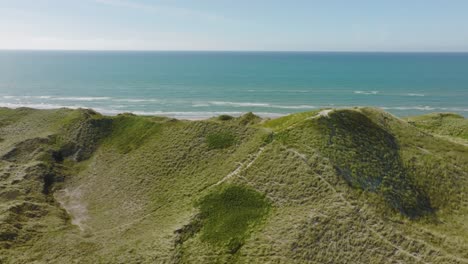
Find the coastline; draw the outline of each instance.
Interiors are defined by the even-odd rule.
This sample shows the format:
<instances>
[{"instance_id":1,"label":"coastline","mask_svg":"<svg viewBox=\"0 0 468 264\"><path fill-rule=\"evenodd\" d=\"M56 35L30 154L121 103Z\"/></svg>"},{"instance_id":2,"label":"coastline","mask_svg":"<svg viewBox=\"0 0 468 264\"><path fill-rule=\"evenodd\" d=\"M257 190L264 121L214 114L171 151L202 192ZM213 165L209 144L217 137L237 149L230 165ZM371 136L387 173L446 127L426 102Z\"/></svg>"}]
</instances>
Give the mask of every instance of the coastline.
<instances>
[{"instance_id":1,"label":"coastline","mask_svg":"<svg viewBox=\"0 0 468 264\"><path fill-rule=\"evenodd\" d=\"M467 92L468 74L468 57L439 54L406 54L352 53L260 53L252 52L242 53L220 52L213 53L183 52L116 53L100 52L81 53L53 51L25 53L5 52L0 55L0 68L5 69L0 79L0 106L13 108L26 107L49 109L65 107L74 108L90 108L102 113L112 115L125 112L148 115L159 115L193 119L207 118L220 114L238 115L250 111L262 116L273 117L317 109L365 106L379 107L398 116L418 115L433 112L455 112L468 117Z\"/></svg>"},{"instance_id":2,"label":"coastline","mask_svg":"<svg viewBox=\"0 0 468 264\"><path fill-rule=\"evenodd\" d=\"M138 111L115 111L98 108L86 107L60 106L62 107L36 107L24 106L12 107L8 106L0 105L0 109L21 109L21 108L37 110L56 110L63 109L76 110L80 109L87 110L91 110L103 115L108 116L116 116L120 114L132 114L140 116L154 116L163 117L174 118L182 120L189 120L193 121L210 119L210 118L222 115L229 115L234 117L238 117L250 112L262 118L277 118L281 117L286 116L294 113L279 113L257 112L251 111L239 112L241 111L235 112L224 111L216 112L172 112L154 111L150 112ZM316 110L320 108L314 109Z\"/></svg>"},{"instance_id":3,"label":"coastline","mask_svg":"<svg viewBox=\"0 0 468 264\"><path fill-rule=\"evenodd\" d=\"M360 91L353 94L368 98L369 102L350 102L346 104L321 103L304 101L298 102L285 98L280 101L270 101L266 98L261 98L249 100L240 100L202 99L190 100L162 99L155 97L123 97L101 96L31 95L0 95L0 107L12 108L53 109L67 108L74 109L91 109L102 114L112 116L124 113L130 113L138 115L155 116L163 116L180 119L196 120L205 119L220 115L240 116L244 113L252 112L263 118L275 118L291 114L327 108L333 108L372 107L379 108L400 117L420 115L436 112L447 112L456 113L468 118L468 106L461 104L440 104L425 102L424 94L414 94L410 96L422 101L411 103L381 103L371 100L375 96L383 96L378 91Z\"/></svg>"},{"instance_id":4,"label":"coastline","mask_svg":"<svg viewBox=\"0 0 468 264\"><path fill-rule=\"evenodd\" d=\"M239 117L248 113L252 113L257 116L263 119L273 119L311 111L330 110L358 109L367 108L371 108L392 114L398 118L403 118L426 115L437 114L453 114L462 116L464 118L468 118L466 115L461 114L449 111L431 111L428 109L425 113L413 115L397 115L388 110L386 107L364 106L354 106L332 107L319 107L298 112L284 113L274 113L250 111L239 111L235 112L231 111L205 112L174 112L154 111L150 112L140 111L110 111L105 109L88 107L75 107L71 106L53 107L31 107L25 106L11 107L0 104L0 109L17 109L48 110L58 110L62 109L75 110L90 110L105 116L116 116L122 114L132 114L138 116L150 116L172 118L180 120L194 121L205 120L223 115L228 115L234 117Z\"/></svg>"}]
</instances>

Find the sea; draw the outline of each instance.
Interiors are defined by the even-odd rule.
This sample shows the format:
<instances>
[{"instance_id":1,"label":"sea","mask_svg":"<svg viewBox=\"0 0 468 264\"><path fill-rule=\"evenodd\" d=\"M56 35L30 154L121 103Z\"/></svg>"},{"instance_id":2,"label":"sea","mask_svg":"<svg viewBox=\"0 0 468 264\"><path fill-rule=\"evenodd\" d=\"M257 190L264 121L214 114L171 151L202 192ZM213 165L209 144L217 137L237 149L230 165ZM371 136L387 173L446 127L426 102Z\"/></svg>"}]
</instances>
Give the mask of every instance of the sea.
<instances>
[{"instance_id":1,"label":"sea","mask_svg":"<svg viewBox=\"0 0 468 264\"><path fill-rule=\"evenodd\" d=\"M128 51L0 51L0 107L18 108L25 107L44 109L66 108L91 108L104 114L111 115L127 112L144 115L159 115L185 119L202 119L222 114L239 115L246 112L253 112L264 117L276 117L292 113L331 107L335 108L359 106L379 107L398 116L407 116L438 112L452 112L468 116L468 53L365 53L343 52L254 52Z\"/></svg>"}]
</instances>

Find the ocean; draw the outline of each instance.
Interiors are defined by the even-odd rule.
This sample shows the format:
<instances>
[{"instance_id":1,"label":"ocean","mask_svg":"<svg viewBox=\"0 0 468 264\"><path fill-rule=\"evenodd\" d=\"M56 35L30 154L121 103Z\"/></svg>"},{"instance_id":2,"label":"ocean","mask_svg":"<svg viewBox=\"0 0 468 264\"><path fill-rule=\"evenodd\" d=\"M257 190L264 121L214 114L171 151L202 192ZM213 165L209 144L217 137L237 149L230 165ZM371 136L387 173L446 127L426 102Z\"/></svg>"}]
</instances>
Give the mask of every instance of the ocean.
<instances>
[{"instance_id":1,"label":"ocean","mask_svg":"<svg viewBox=\"0 0 468 264\"><path fill-rule=\"evenodd\" d=\"M468 116L468 53L337 53L315 52L161 52L35 51L0 51L0 107L28 107L46 109L66 107L73 108L92 108L99 112L112 115L124 112L148 115L160 115L186 119L200 119L222 114L238 115L251 111L262 116L274 117L291 113L329 107L373 106L382 108L398 116L416 115L432 112L453 112Z\"/></svg>"}]
</instances>

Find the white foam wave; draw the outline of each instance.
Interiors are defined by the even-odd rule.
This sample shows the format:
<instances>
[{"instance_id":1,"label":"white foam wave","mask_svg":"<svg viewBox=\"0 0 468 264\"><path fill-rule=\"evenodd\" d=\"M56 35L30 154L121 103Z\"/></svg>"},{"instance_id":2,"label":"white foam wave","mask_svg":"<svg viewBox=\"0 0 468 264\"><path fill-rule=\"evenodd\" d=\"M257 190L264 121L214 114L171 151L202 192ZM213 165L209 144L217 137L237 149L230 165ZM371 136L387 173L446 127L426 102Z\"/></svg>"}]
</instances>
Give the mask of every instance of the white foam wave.
<instances>
[{"instance_id":1,"label":"white foam wave","mask_svg":"<svg viewBox=\"0 0 468 264\"><path fill-rule=\"evenodd\" d=\"M379 91L354 91L355 94L359 94L370 95L375 95L379 93Z\"/></svg>"},{"instance_id":2,"label":"white foam wave","mask_svg":"<svg viewBox=\"0 0 468 264\"><path fill-rule=\"evenodd\" d=\"M112 101L119 102L128 102L133 103L150 102L160 102L160 100L156 99L135 99L129 98L127 99L112 99Z\"/></svg>"},{"instance_id":3,"label":"white foam wave","mask_svg":"<svg viewBox=\"0 0 468 264\"><path fill-rule=\"evenodd\" d=\"M285 105L271 105L271 108L288 109L313 109L317 108L316 106L308 105L300 105L292 106L294 105L289 106Z\"/></svg>"},{"instance_id":4,"label":"white foam wave","mask_svg":"<svg viewBox=\"0 0 468 264\"><path fill-rule=\"evenodd\" d=\"M14 96L9 95L5 96L2 96L3 99L7 99L9 100L13 99L17 100L32 99L48 99L58 101L98 101L109 100L112 98L108 97L56 97L47 95L39 96Z\"/></svg>"},{"instance_id":5,"label":"white foam wave","mask_svg":"<svg viewBox=\"0 0 468 264\"><path fill-rule=\"evenodd\" d=\"M425 95L424 94L416 93L408 93L405 95L409 96L418 97L424 97Z\"/></svg>"},{"instance_id":6,"label":"white foam wave","mask_svg":"<svg viewBox=\"0 0 468 264\"><path fill-rule=\"evenodd\" d=\"M128 107L128 105L109 105L110 108L115 109L113 108L120 109L124 109Z\"/></svg>"},{"instance_id":7,"label":"white foam wave","mask_svg":"<svg viewBox=\"0 0 468 264\"><path fill-rule=\"evenodd\" d=\"M271 105L267 103L260 103L242 102L235 102L217 101L213 101L208 103L212 105L225 106L244 107L268 107Z\"/></svg>"},{"instance_id":8,"label":"white foam wave","mask_svg":"<svg viewBox=\"0 0 468 264\"><path fill-rule=\"evenodd\" d=\"M191 106L196 107L206 107L210 106L210 104L202 103L196 103Z\"/></svg>"},{"instance_id":9,"label":"white foam wave","mask_svg":"<svg viewBox=\"0 0 468 264\"><path fill-rule=\"evenodd\" d=\"M306 105L278 105L266 103L248 102L234 102L218 101L214 101L212 102L208 102L208 104L217 106L221 106L242 107L259 107L268 108L287 109L313 109L317 108L316 106Z\"/></svg>"},{"instance_id":10,"label":"white foam wave","mask_svg":"<svg viewBox=\"0 0 468 264\"><path fill-rule=\"evenodd\" d=\"M268 93L308 93L312 91L307 90L283 90L265 89L259 90L249 89L251 90L247 90L247 92L251 92Z\"/></svg>"},{"instance_id":11,"label":"white foam wave","mask_svg":"<svg viewBox=\"0 0 468 264\"><path fill-rule=\"evenodd\" d=\"M303 93L308 93L311 91L305 90L289 90L288 92Z\"/></svg>"},{"instance_id":12,"label":"white foam wave","mask_svg":"<svg viewBox=\"0 0 468 264\"><path fill-rule=\"evenodd\" d=\"M109 97L52 97L51 100L64 101L103 101L110 100L113 98Z\"/></svg>"},{"instance_id":13,"label":"white foam wave","mask_svg":"<svg viewBox=\"0 0 468 264\"><path fill-rule=\"evenodd\" d=\"M79 105L60 105L56 104L38 103L6 103L0 102L0 107L5 107L14 109L18 108L27 107L25 108L45 109L53 109L66 108L75 109L82 108L86 108L85 106Z\"/></svg>"},{"instance_id":14,"label":"white foam wave","mask_svg":"<svg viewBox=\"0 0 468 264\"><path fill-rule=\"evenodd\" d=\"M9 100L14 99L18 100L27 99L48 99L56 101L109 101L109 100L117 102L128 102L132 103L147 102L159 102L160 100L156 99L152 99L130 98L123 98L101 97L79 97L73 96L67 97L47 96L49 95L41 96L17 96L5 95L7 96L2 96L3 99L7 99Z\"/></svg>"},{"instance_id":15,"label":"white foam wave","mask_svg":"<svg viewBox=\"0 0 468 264\"><path fill-rule=\"evenodd\" d=\"M12 99L18 100L25 99L49 99L53 97L51 96L17 96L5 95L7 96L2 96L3 99L9 99L7 100Z\"/></svg>"}]
</instances>

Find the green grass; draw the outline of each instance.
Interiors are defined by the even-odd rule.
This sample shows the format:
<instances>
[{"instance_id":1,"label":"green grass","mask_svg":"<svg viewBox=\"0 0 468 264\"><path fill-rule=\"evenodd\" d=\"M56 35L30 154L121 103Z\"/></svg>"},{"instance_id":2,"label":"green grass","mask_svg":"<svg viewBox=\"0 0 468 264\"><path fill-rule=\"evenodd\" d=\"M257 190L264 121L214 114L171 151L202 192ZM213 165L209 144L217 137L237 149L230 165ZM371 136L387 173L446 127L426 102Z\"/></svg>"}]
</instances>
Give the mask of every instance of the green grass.
<instances>
[{"instance_id":1,"label":"green grass","mask_svg":"<svg viewBox=\"0 0 468 264\"><path fill-rule=\"evenodd\" d=\"M464 263L468 258L468 206L468 147L453 140L457 126L464 134L463 118L444 114L425 124L426 117L413 118L411 123L374 108L335 109L326 116L317 116L317 111L296 114L277 119L263 120L251 113L224 121L217 118L199 121L181 121L164 118L138 116L127 114L114 117L103 116L86 110L16 110L0 109L0 144L0 232L0 262L6 263L229 263ZM71 223L74 215L84 216L85 232ZM72 211L69 215L58 203L65 202Z\"/></svg>"},{"instance_id":2,"label":"green grass","mask_svg":"<svg viewBox=\"0 0 468 264\"><path fill-rule=\"evenodd\" d=\"M203 221L202 236L202 240L215 244L226 245L231 253L235 253L242 245L245 239L249 235L248 231L261 222L264 217L268 212L270 205L264 196L254 190L240 186L233 186L231 185L211 193L202 199L199 204L201 220Z\"/></svg>"},{"instance_id":3,"label":"green grass","mask_svg":"<svg viewBox=\"0 0 468 264\"><path fill-rule=\"evenodd\" d=\"M280 132L276 137L286 145L313 146L334 162L337 172L351 187L380 194L391 207L405 215L413 218L428 214L433 210L429 199L408 173L402 162L399 152L398 140L390 133L375 123L367 116L357 110L337 110L325 117L299 122L297 129ZM302 135L305 131L308 135Z\"/></svg>"},{"instance_id":4,"label":"green grass","mask_svg":"<svg viewBox=\"0 0 468 264\"><path fill-rule=\"evenodd\" d=\"M412 124L417 127L430 132L436 134L458 138L468 141L468 120L461 116L457 114L449 113L437 113L435 114L431 114L413 117L406 118L410 124Z\"/></svg>"},{"instance_id":5,"label":"green grass","mask_svg":"<svg viewBox=\"0 0 468 264\"><path fill-rule=\"evenodd\" d=\"M113 119L112 132L111 136L108 138L107 145L110 145L116 148L122 153L128 153L133 150L137 149L143 144L151 137L158 133L161 129L161 124L153 121L148 117L139 117L131 115L121 115Z\"/></svg>"},{"instance_id":6,"label":"green grass","mask_svg":"<svg viewBox=\"0 0 468 264\"><path fill-rule=\"evenodd\" d=\"M206 140L207 146L211 149L222 149L227 148L235 144L236 140L235 136L232 134L228 132L218 132L220 133L215 133L207 135Z\"/></svg>"},{"instance_id":7,"label":"green grass","mask_svg":"<svg viewBox=\"0 0 468 264\"><path fill-rule=\"evenodd\" d=\"M18 109L0 108L0 127L6 126L15 122L26 116L32 112L33 111L32 109L22 108Z\"/></svg>"},{"instance_id":8,"label":"green grass","mask_svg":"<svg viewBox=\"0 0 468 264\"><path fill-rule=\"evenodd\" d=\"M243 126L249 125L253 125L259 123L261 120L261 118L251 112L249 112L237 118L236 120L238 123L239 124Z\"/></svg>"},{"instance_id":9,"label":"green grass","mask_svg":"<svg viewBox=\"0 0 468 264\"><path fill-rule=\"evenodd\" d=\"M306 119L314 116L320 111L318 110L315 111L303 112L289 115L282 117L269 120L264 123L263 126L267 128L272 129L276 131L280 131L292 126L296 125L298 123L304 122Z\"/></svg>"},{"instance_id":10,"label":"green grass","mask_svg":"<svg viewBox=\"0 0 468 264\"><path fill-rule=\"evenodd\" d=\"M96 118L94 119L102 118L103 116L91 110L87 110L83 109L84 110L73 111L75 110L65 110L63 111L67 111L67 115L61 119L57 120L53 126L57 129L67 130L71 129L71 130L75 129L74 126L81 121L88 118Z\"/></svg>"}]
</instances>

